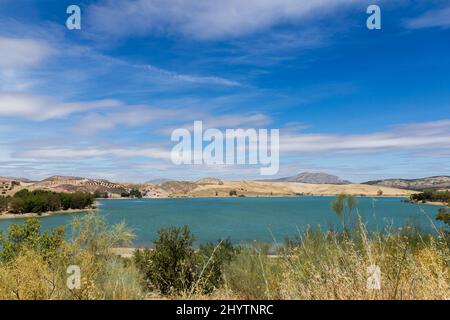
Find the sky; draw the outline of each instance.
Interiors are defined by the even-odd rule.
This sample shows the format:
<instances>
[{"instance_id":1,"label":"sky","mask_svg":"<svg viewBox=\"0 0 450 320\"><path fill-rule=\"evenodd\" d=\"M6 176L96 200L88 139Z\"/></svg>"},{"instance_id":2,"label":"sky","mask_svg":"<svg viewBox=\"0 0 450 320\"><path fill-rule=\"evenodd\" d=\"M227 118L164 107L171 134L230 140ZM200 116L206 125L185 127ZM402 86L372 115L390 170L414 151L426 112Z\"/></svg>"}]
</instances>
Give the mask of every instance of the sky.
<instances>
[{"instance_id":1,"label":"sky","mask_svg":"<svg viewBox=\"0 0 450 320\"><path fill-rule=\"evenodd\" d=\"M290 176L305 171L330 173L355 182L387 178L414 178L450 174L450 5L449 1L417 0L366 1L362 0L208 0L81 0L0 0L0 175L42 179L52 175L68 175L140 182L163 178L192 180L212 176L224 179L261 179L259 167L246 165L174 165L170 159L171 133L177 128L191 128L194 121L203 121L205 127L223 130L237 128L280 129L280 168L276 177ZM369 30L366 25L367 6L377 4L381 10L381 30ZM67 7L74 4L81 8L81 30L70 30L66 27Z\"/></svg>"}]
</instances>

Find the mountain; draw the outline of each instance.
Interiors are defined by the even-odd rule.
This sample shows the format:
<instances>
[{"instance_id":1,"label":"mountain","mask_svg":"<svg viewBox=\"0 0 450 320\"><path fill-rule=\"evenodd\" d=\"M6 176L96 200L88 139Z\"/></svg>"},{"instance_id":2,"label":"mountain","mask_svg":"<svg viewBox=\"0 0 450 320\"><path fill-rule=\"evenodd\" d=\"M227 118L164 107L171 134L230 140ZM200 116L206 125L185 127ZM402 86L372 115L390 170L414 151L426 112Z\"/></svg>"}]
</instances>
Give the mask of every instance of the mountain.
<instances>
[{"instance_id":1,"label":"mountain","mask_svg":"<svg viewBox=\"0 0 450 320\"><path fill-rule=\"evenodd\" d=\"M299 183L318 184L350 184L351 182L341 179L337 176L319 172L318 173L304 172L294 176L284 178L269 180L265 181L280 182L295 182Z\"/></svg>"},{"instance_id":2,"label":"mountain","mask_svg":"<svg viewBox=\"0 0 450 320\"><path fill-rule=\"evenodd\" d=\"M386 179L382 180L370 181L363 183L369 185L376 185L396 188L401 189L406 189L419 191L428 190L441 190L450 189L450 176L434 176L430 177L415 179Z\"/></svg>"}]
</instances>

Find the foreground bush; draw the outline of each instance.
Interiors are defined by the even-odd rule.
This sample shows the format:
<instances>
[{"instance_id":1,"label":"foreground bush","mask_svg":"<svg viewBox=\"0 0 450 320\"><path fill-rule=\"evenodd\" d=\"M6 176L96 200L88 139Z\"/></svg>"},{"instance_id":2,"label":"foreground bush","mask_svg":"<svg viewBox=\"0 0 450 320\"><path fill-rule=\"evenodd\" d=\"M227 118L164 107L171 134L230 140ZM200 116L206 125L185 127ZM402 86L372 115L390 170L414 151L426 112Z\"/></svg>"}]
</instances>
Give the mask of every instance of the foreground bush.
<instances>
[{"instance_id":1,"label":"foreground bush","mask_svg":"<svg viewBox=\"0 0 450 320\"><path fill-rule=\"evenodd\" d=\"M159 229L159 239L154 241L155 249L150 249L136 250L134 256L134 261L145 276L147 288L154 290L158 290L161 294L166 295L181 294L190 296L195 293L209 293L221 286L223 280L222 275L222 270L224 265L232 260L239 250L227 241L221 241L217 245L209 244L200 247L199 252L195 252L193 245L195 238L187 226L180 228Z\"/></svg>"},{"instance_id":2,"label":"foreground bush","mask_svg":"<svg viewBox=\"0 0 450 320\"><path fill-rule=\"evenodd\" d=\"M49 233L40 231L39 222L35 219L28 219L24 225L11 225L8 234L0 236L0 299L138 299L144 296L141 285L142 279L136 268L128 261L109 253L112 247L129 243L132 235L123 225L109 226L99 215L91 214L74 220L71 227L74 234L72 241L64 241L65 234L62 228ZM67 286L67 267L71 265L79 266L81 273L81 288L70 290Z\"/></svg>"}]
</instances>

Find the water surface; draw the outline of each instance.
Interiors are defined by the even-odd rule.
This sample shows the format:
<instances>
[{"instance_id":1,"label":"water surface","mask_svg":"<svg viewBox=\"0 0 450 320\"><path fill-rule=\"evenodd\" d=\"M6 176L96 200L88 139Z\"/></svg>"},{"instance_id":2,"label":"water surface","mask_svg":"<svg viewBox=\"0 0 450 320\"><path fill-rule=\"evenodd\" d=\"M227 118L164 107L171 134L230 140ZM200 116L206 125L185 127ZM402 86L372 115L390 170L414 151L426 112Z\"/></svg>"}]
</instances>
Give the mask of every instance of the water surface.
<instances>
[{"instance_id":1,"label":"water surface","mask_svg":"<svg viewBox=\"0 0 450 320\"><path fill-rule=\"evenodd\" d=\"M250 242L254 240L266 242L282 242L287 237L294 237L309 226L320 226L322 230L339 227L340 221L330 207L334 197L314 197L252 198L202 198L168 199L100 200L99 212L106 217L108 223L113 224L125 221L134 231L137 236L133 244L137 246L150 246L152 240L156 239L158 229L163 227L188 225L198 239L197 243L203 243L224 238L228 238L235 243ZM428 205L417 205L401 202L401 198L375 198L363 197L358 199L357 209L367 222L370 230L382 229L387 225L401 227L408 223L413 222L428 231L432 230L430 219L434 218L439 207ZM59 214L40 218L43 229L47 230L69 222L75 214ZM22 223L23 219L0 220L0 230L5 231L10 223Z\"/></svg>"}]
</instances>

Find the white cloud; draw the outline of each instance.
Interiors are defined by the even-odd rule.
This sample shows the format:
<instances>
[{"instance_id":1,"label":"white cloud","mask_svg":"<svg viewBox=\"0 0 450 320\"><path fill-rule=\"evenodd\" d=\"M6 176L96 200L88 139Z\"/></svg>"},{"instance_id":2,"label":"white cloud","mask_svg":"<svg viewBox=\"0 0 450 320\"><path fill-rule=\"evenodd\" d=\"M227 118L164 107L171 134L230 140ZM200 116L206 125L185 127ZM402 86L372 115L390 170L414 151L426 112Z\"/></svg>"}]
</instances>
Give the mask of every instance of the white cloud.
<instances>
[{"instance_id":1,"label":"white cloud","mask_svg":"<svg viewBox=\"0 0 450 320\"><path fill-rule=\"evenodd\" d=\"M441 9L429 11L424 14L420 16L406 21L406 27L412 29L417 29L434 27L438 27L449 28L450 26L450 7Z\"/></svg>"},{"instance_id":2,"label":"white cloud","mask_svg":"<svg viewBox=\"0 0 450 320\"><path fill-rule=\"evenodd\" d=\"M138 0L132 1L118 0L113 1L106 1L99 5L94 5L88 8L89 20L97 32L114 36L141 35L155 33L182 34L198 39L213 39L229 37L238 37L248 35L265 29L280 23L291 22L297 22L302 19L309 18L312 14L319 15L329 12L336 7L361 2L357 0L310 0L306 1L292 0L219 0L197 1L173 0Z\"/></svg>"},{"instance_id":3,"label":"white cloud","mask_svg":"<svg viewBox=\"0 0 450 320\"><path fill-rule=\"evenodd\" d=\"M113 100L101 100L82 102L73 102L69 103L65 102L61 102L49 97L20 93L0 93L0 116L5 117L17 117L29 119L37 121L43 121L56 118L61 118L71 114L99 108L108 108L120 106L120 102Z\"/></svg>"},{"instance_id":4,"label":"white cloud","mask_svg":"<svg viewBox=\"0 0 450 320\"><path fill-rule=\"evenodd\" d=\"M98 131L114 129L118 126L136 127L144 125L156 120L177 118L182 111L165 109L153 108L146 106L127 106L125 111L124 110L102 114L89 114L82 118L76 127L76 131L90 134Z\"/></svg>"},{"instance_id":5,"label":"white cloud","mask_svg":"<svg viewBox=\"0 0 450 320\"><path fill-rule=\"evenodd\" d=\"M3 69L11 69L33 67L38 65L53 54L54 50L47 42L28 38L14 38L0 37L0 67Z\"/></svg>"},{"instance_id":6,"label":"white cloud","mask_svg":"<svg viewBox=\"0 0 450 320\"><path fill-rule=\"evenodd\" d=\"M170 160L170 152L162 148L141 146L139 147L132 147L128 148L124 147L112 147L108 148L94 147L81 148L71 147L65 147L61 148L57 147L52 147L33 149L25 151L21 151L13 154L14 157L27 159L27 158L31 159L64 160L75 160L93 158L106 158L115 157L127 159L133 157L143 157L153 159L159 159Z\"/></svg>"},{"instance_id":7,"label":"white cloud","mask_svg":"<svg viewBox=\"0 0 450 320\"><path fill-rule=\"evenodd\" d=\"M411 124L398 126L388 131L357 135L353 134L331 135L333 134L311 134L285 135L280 137L280 150L286 152L303 154L301 153L347 152L368 152L388 150L417 150L423 148L437 148L441 149L450 148L450 120L437 121L419 124Z\"/></svg>"},{"instance_id":8,"label":"white cloud","mask_svg":"<svg viewBox=\"0 0 450 320\"><path fill-rule=\"evenodd\" d=\"M150 72L167 77L174 80L180 81L197 84L209 84L233 87L242 86L242 84L236 81L226 79L221 77L213 76L202 76L182 74L170 71L165 70L154 66L147 65L146 67Z\"/></svg>"}]
</instances>

